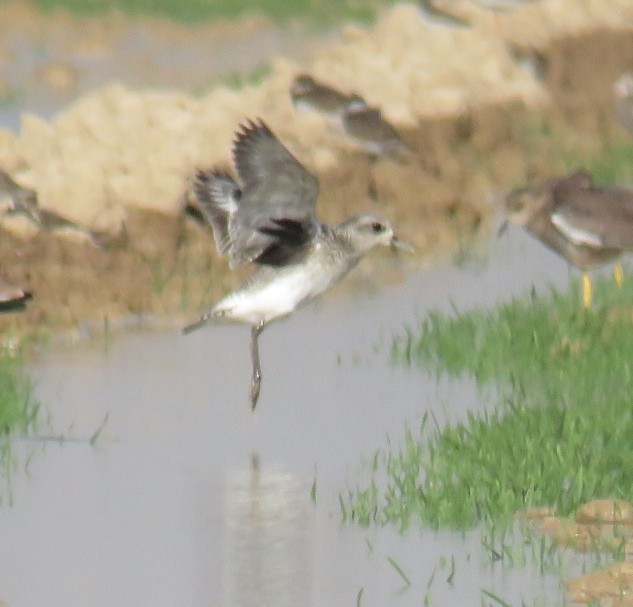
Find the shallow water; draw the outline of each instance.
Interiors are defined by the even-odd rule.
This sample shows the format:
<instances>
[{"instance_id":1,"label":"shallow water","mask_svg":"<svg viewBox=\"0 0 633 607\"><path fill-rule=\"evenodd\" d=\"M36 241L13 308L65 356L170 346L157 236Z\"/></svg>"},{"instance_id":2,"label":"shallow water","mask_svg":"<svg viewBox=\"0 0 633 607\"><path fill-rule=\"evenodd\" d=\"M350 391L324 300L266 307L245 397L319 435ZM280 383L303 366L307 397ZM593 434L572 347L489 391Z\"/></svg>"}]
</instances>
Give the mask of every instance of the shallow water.
<instances>
[{"instance_id":1,"label":"shallow water","mask_svg":"<svg viewBox=\"0 0 633 607\"><path fill-rule=\"evenodd\" d=\"M109 417L96 448L80 442L17 445L19 465L11 486L12 505L0 509L0 599L12 607L87 605L240 605L353 605L362 588L361 605L421 605L427 591L431 604L481 605L481 587L514 604L541 598L553 605L561 600L558 576L539 576L533 568L491 567L478 530L466 535L415 530L404 538L391 528L365 530L341 524L337 496L358 477L362 461L384 446L386 435L399 439L405 423L417 424L426 410L453 420L482 405L471 382L438 382L416 371L389 367L384 344L401 325L433 307L488 305L529 289L531 284L566 283L568 273L565 264L517 231L494 243L487 267L445 267L411 274L405 282L372 294L335 294L266 330L262 337L263 385L257 413L251 415L247 398L250 375L247 327L212 327L183 338L177 331L117 335L110 343L98 342L47 354L33 369L37 398L50 415L53 434L86 439ZM386 557L393 557L412 583L409 588ZM448 583L451 556L455 561L455 577ZM310 497L313 480L316 484L316 505Z\"/></svg>"}]
</instances>

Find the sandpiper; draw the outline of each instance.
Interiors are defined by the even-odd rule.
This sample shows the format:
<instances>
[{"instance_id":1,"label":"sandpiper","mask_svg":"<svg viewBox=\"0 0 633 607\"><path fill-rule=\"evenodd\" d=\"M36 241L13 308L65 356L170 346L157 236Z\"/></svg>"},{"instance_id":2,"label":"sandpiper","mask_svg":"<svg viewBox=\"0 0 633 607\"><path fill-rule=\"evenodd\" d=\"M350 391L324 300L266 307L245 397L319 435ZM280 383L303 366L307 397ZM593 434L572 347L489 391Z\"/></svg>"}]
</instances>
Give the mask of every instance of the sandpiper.
<instances>
[{"instance_id":1,"label":"sandpiper","mask_svg":"<svg viewBox=\"0 0 633 607\"><path fill-rule=\"evenodd\" d=\"M27 218L31 224L44 231L69 230L84 234L97 246L104 249L119 247L127 242L128 236L125 226L122 224L118 232L114 233L84 228L53 211L41 207L35 190L21 186L7 173L0 169L0 197L7 197L10 202L3 210L3 214L7 216L21 215Z\"/></svg>"},{"instance_id":2,"label":"sandpiper","mask_svg":"<svg viewBox=\"0 0 633 607\"><path fill-rule=\"evenodd\" d=\"M507 217L510 222L520 225L550 248L564 257L568 262L583 271L583 306L590 307L592 297L592 284L587 272L591 269L620 257L623 251L633 249L633 190L620 187L603 187L595 185L590 174L581 170L563 177L551 179L538 186L518 189L510 193L504 200ZM623 275L619 263L614 270L617 283L622 285Z\"/></svg>"},{"instance_id":3,"label":"sandpiper","mask_svg":"<svg viewBox=\"0 0 633 607\"><path fill-rule=\"evenodd\" d=\"M539 1L540 0L470 0L472 1L480 6L480 8L499 13L510 12L518 8L523 5Z\"/></svg>"},{"instance_id":4,"label":"sandpiper","mask_svg":"<svg viewBox=\"0 0 633 607\"><path fill-rule=\"evenodd\" d=\"M220 170L198 171L193 182L194 197L211 227L219 253L228 256L231 268L250 262L258 267L245 285L228 295L183 331L188 333L210 322L223 318L251 325L251 355L252 359L251 406L254 411L260 393L261 373L258 344L258 337L268 323L292 313L298 305L317 297L343 278L368 251L380 245L412 249L396 237L389 223L381 217L367 214L357 216L336 226L325 225L316 218L315 210L319 189L318 182L277 138L261 119L245 122L236 133L232 157L243 186L238 185L228 173Z\"/></svg>"},{"instance_id":5,"label":"sandpiper","mask_svg":"<svg viewBox=\"0 0 633 607\"><path fill-rule=\"evenodd\" d=\"M361 97L355 97L344 109L342 113L342 126L347 135L357 141L364 150L374 156L395 156L409 149L402 140L394 127L383 118L380 108L369 106Z\"/></svg>"},{"instance_id":6,"label":"sandpiper","mask_svg":"<svg viewBox=\"0 0 633 607\"><path fill-rule=\"evenodd\" d=\"M0 278L0 313L23 310L26 306L26 302L32 298L31 293L13 285Z\"/></svg>"},{"instance_id":7,"label":"sandpiper","mask_svg":"<svg viewBox=\"0 0 633 607\"><path fill-rule=\"evenodd\" d=\"M0 169L0 197L7 197L10 201L8 206L5 211L8 214L15 213L17 209L25 208L37 203L37 193L33 190L20 185L7 173Z\"/></svg>"},{"instance_id":8,"label":"sandpiper","mask_svg":"<svg viewBox=\"0 0 633 607\"><path fill-rule=\"evenodd\" d=\"M36 191L19 185L10 175L0 169L0 195L4 194L11 199L10 205L5 211L5 215L24 215L34 224L40 228L46 230L51 230L69 227L76 228L76 225L55 212L43 208L39 205L38 196Z\"/></svg>"},{"instance_id":9,"label":"sandpiper","mask_svg":"<svg viewBox=\"0 0 633 607\"><path fill-rule=\"evenodd\" d=\"M308 109L321 112L327 115L331 118L338 119L340 114L351 101L359 97L355 95L348 95L326 84L317 81L311 76L307 74L298 74L291 85L290 95L294 105L299 109Z\"/></svg>"},{"instance_id":10,"label":"sandpiper","mask_svg":"<svg viewBox=\"0 0 633 607\"><path fill-rule=\"evenodd\" d=\"M438 5L437 0L418 0L418 5L424 17L434 23L454 27L469 27L469 22L456 15L452 14L448 8L444 6Z\"/></svg>"},{"instance_id":11,"label":"sandpiper","mask_svg":"<svg viewBox=\"0 0 633 607\"><path fill-rule=\"evenodd\" d=\"M621 125L633 134L633 72L624 72L614 84L613 89L614 93L616 114Z\"/></svg>"}]
</instances>

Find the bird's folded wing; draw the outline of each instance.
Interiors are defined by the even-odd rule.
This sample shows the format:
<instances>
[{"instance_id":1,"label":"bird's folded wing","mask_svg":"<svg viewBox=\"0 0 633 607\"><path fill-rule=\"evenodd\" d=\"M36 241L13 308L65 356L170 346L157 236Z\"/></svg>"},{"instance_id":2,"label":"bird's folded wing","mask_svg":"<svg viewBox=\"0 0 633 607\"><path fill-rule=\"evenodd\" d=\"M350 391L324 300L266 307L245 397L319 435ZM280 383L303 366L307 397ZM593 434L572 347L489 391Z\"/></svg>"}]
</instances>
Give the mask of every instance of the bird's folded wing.
<instances>
[{"instance_id":1,"label":"bird's folded wing","mask_svg":"<svg viewBox=\"0 0 633 607\"><path fill-rule=\"evenodd\" d=\"M622 188L594 188L577 192L574 196L560 202L551 213L552 224L569 240L575 244L598 248L610 248L629 249L633 248L633 192Z\"/></svg>"}]
</instances>

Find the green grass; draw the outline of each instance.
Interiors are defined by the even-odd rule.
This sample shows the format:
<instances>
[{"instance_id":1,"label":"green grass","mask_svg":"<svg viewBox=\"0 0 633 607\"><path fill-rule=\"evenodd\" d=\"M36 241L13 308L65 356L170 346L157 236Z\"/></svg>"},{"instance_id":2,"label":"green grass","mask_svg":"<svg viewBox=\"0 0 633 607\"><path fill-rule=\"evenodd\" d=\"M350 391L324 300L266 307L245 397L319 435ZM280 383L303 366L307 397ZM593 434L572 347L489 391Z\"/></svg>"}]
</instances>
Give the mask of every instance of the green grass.
<instances>
[{"instance_id":1,"label":"green grass","mask_svg":"<svg viewBox=\"0 0 633 607\"><path fill-rule=\"evenodd\" d=\"M569 172L583 167L588 169L597 183L603 185L618 185L624 183L633 183L633 142L619 142L608 145L593 156L579 156L575 154L570 155L563 161Z\"/></svg>"},{"instance_id":2,"label":"green grass","mask_svg":"<svg viewBox=\"0 0 633 607\"><path fill-rule=\"evenodd\" d=\"M416 327L407 327L393 342L392 355L394 362L454 376L471 375L480 386L493 386L501 401L486 414L469 414L465 422L444 426L426 414L420 427L407 430L399 445L376 452L369 467L369 481L354 488L340 501L344 519L364 524L395 524L403 530L416 521L433 526L466 529L482 521L494 523L509 518L518 510L531 506L554 505L560 515L570 515L583 501L604 496L633 500L633 304L633 280L620 291L609 278L597 283L595 307L582 311L577 282L567 294L534 295L506 303L491 311L478 310L449 316L433 312Z\"/></svg>"},{"instance_id":3,"label":"green grass","mask_svg":"<svg viewBox=\"0 0 633 607\"><path fill-rule=\"evenodd\" d=\"M231 89L236 90L242 89L246 86L253 86L260 85L271 72L271 65L262 63L246 73L234 72L217 77L198 87L193 91L196 96L201 97L207 94L219 86L224 86Z\"/></svg>"},{"instance_id":4,"label":"green grass","mask_svg":"<svg viewBox=\"0 0 633 607\"><path fill-rule=\"evenodd\" d=\"M23 374L23 366L20 360L5 353L0 353L0 468L7 471L10 463L11 445L11 437L25 435L33 428L39 408L32 400L30 380Z\"/></svg>"},{"instance_id":5,"label":"green grass","mask_svg":"<svg viewBox=\"0 0 633 607\"><path fill-rule=\"evenodd\" d=\"M34 0L34 4L42 10L66 9L79 15L88 15L101 14L114 10L118 10L131 15L156 15L187 23L225 19L231 20L255 13L262 14L279 22L286 22L292 19L301 19L317 25L331 25L342 20L353 20L361 22L368 22L374 19L378 9L388 1L384 0L357 0L350 2L341 2L335 0L241 0Z\"/></svg>"},{"instance_id":6,"label":"green grass","mask_svg":"<svg viewBox=\"0 0 633 607\"><path fill-rule=\"evenodd\" d=\"M567 134L550 123L546 118L518 124L516 139L521 142L528 158L535 160L542 159L545 152L550 160L554 173L572 172L582 168L588 170L592 175L596 183L602 185L617 185L633 183L633 138L624 139L607 143L596 140L592 150L580 151L574 148L570 150Z\"/></svg>"}]
</instances>

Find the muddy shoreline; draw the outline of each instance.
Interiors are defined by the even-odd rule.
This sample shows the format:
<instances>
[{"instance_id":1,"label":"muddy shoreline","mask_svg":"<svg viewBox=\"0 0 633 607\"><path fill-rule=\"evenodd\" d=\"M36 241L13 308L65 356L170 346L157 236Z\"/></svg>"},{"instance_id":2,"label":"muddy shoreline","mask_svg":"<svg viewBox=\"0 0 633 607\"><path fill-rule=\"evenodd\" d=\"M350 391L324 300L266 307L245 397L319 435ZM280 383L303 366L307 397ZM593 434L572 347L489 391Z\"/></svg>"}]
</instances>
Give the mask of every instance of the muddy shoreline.
<instances>
[{"instance_id":1,"label":"muddy shoreline","mask_svg":"<svg viewBox=\"0 0 633 607\"><path fill-rule=\"evenodd\" d=\"M384 213L420 251L413 263L426 263L435 256L456 253L477 239L490 237L495 219L494 198L505 189L567 169L564 158L574 151L578 157L590 157L611 143L627 140L628 135L617 124L613 109L612 82L633 64L633 25L614 28L602 26L552 38L532 45L522 42L512 45L518 61L531 60L538 69L538 84L545 91L547 102L532 103L520 98L496 99L445 115L418 115L415 121L394 122L413 153L404 163L382 158L377 161L356 150L343 146L310 117L306 124L324 137L313 150L300 133L289 143L300 158L318 174L321 184L320 217L334 223L362 209ZM228 274L225 262L217 256L209 232L184 213L187 164L180 173L171 175L170 187L181 195L170 195L170 207L158 203L152 208L151 188L160 189L155 167L146 174L148 198L142 201L143 190L137 187L138 204L121 204L114 189L108 198L107 221L97 212L86 213L84 204L73 216L73 203L68 201L70 217L79 223L95 220L94 227L116 230L123 226L125 238L113 238L105 248L67 231L27 230L20 223L0 222L2 273L7 280L29 288L35 295L25 314L0 316L2 335L45 335L91 322L116 321L138 315L172 319L176 324L212 302L242 277ZM7 136L0 147L0 167L22 178L22 184L38 189L37 181L51 166L38 167L36 156L14 151ZM209 165L229 155L230 134L237 124L225 122L217 140L209 144ZM264 104L253 87L244 88L245 112L251 98L256 111ZM378 256L366 262L365 272L378 265L384 272L390 261ZM282 109L269 109L274 128L283 117ZM47 135L38 122L29 136ZM398 115L398 105L384 102L393 117ZM125 91L121 93L122 103L134 98ZM232 109L236 116L243 115L241 105ZM83 193L90 199L89 180ZM312 64L318 74L321 58ZM289 127L280 136L291 137ZM227 103L243 93L236 91ZM275 102L268 98L263 107ZM192 142L182 141L184 149Z\"/></svg>"}]
</instances>

